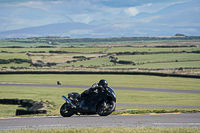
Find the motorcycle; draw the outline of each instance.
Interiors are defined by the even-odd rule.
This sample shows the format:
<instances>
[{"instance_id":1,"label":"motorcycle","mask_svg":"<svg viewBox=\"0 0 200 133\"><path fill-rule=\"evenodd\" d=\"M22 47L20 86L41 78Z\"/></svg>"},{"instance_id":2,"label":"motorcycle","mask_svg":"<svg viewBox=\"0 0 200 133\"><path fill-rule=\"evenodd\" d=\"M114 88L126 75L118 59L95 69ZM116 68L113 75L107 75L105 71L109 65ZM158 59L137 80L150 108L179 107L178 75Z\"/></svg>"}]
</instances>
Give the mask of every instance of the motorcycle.
<instances>
[{"instance_id":1,"label":"motorcycle","mask_svg":"<svg viewBox=\"0 0 200 133\"><path fill-rule=\"evenodd\" d=\"M110 114L114 111L115 111L116 103L116 95L114 91L111 87L107 86L106 89L100 91L98 90L93 92L93 93L86 97L80 97L82 96L78 93L69 93L67 98L64 94L62 97L65 101L65 103L61 106L60 111L61 116L65 117L69 117L75 114L78 115L90 115L97 114L100 116L106 116Z\"/></svg>"}]
</instances>

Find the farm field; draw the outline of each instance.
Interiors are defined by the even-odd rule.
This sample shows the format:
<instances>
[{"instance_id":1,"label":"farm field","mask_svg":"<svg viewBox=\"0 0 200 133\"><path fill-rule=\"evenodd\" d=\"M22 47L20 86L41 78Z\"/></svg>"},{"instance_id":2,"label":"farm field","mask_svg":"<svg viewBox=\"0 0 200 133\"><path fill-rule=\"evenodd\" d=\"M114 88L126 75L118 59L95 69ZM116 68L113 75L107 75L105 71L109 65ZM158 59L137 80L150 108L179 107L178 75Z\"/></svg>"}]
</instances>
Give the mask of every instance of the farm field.
<instances>
[{"instance_id":1,"label":"farm field","mask_svg":"<svg viewBox=\"0 0 200 133\"><path fill-rule=\"evenodd\" d=\"M160 62L156 63L148 63L144 64L142 63L138 65L140 66L130 65L124 65L112 66L102 67L100 68L109 69L126 69L145 68L160 69L180 68L180 66L183 67L188 68L199 67L200 65L200 61L189 61L185 62L172 62L158 63ZM193 69L194 73L196 71L199 71L199 69ZM189 68L188 71L190 70Z\"/></svg>"},{"instance_id":2,"label":"farm field","mask_svg":"<svg viewBox=\"0 0 200 133\"><path fill-rule=\"evenodd\" d=\"M199 47L195 48L191 47L181 47L167 48L163 47L165 48L153 47L113 47L107 51L109 52L107 53L111 53L124 52L145 52L149 53L154 52L179 52L183 51L188 52L196 50L200 50L200 48Z\"/></svg>"},{"instance_id":3,"label":"farm field","mask_svg":"<svg viewBox=\"0 0 200 133\"><path fill-rule=\"evenodd\" d=\"M105 47L95 47L89 48L91 47L87 47L83 48L60 48L56 50L59 51L63 51L71 53L103 53L109 48Z\"/></svg>"},{"instance_id":4,"label":"farm field","mask_svg":"<svg viewBox=\"0 0 200 133\"><path fill-rule=\"evenodd\" d=\"M5 69L14 67L15 68L20 68L18 69L23 68L31 68L30 65L30 63L19 63L21 64L14 63L10 63L8 64L4 65L6 64L0 64L0 68L4 69L5 67Z\"/></svg>"},{"instance_id":5,"label":"farm field","mask_svg":"<svg viewBox=\"0 0 200 133\"><path fill-rule=\"evenodd\" d=\"M99 56L103 56L106 54L84 54L74 53L76 54L70 53L65 54L45 53L33 53L29 54L29 56L31 59L33 63L37 63L38 61L39 60L45 63L57 63L59 67L62 64L67 64L67 61L76 61L79 60L75 57L83 57L83 59L88 58L99 58Z\"/></svg>"},{"instance_id":6,"label":"farm field","mask_svg":"<svg viewBox=\"0 0 200 133\"><path fill-rule=\"evenodd\" d=\"M86 67L102 69L108 69L106 68L113 69L121 69L126 68L124 69L135 68L158 69L162 69L175 68L173 69L182 68L197 71L200 67L199 65L200 57L198 53L173 53L145 54L127 55L125 54L121 55L115 54L111 56L118 59L117 60L116 62L112 62L108 53L91 53L90 48L78 48L85 52L86 53L77 53L77 51L72 49L71 53L49 53L44 47L43 53L38 53L34 52L34 53L29 52L28 54L24 53L20 53L24 50L18 50L21 52L13 51L15 52L5 53L0 53L0 59L3 60L9 60L17 58L18 59L25 59L30 60L29 66L27 65L20 65L30 69L35 69L35 67L28 67L32 64L39 64L41 67L48 63L54 63L54 69L56 66L58 70L62 67L67 67L67 68L71 67L82 68ZM21 66L17 63L11 62L13 63L2 64L1 62L0 66L1 68L5 67L9 68L12 66L16 67ZM120 60L135 63L133 64L122 64L117 62L117 61L121 61ZM41 52L42 48L37 49L36 47L35 49L37 52ZM198 48L193 48L194 51L198 51ZM127 47L123 47L121 48L125 48ZM89 53L86 52L87 50Z\"/></svg>"},{"instance_id":7,"label":"farm field","mask_svg":"<svg viewBox=\"0 0 200 133\"><path fill-rule=\"evenodd\" d=\"M45 52L43 53L56 50L56 48L1 48L1 52L16 53L25 53L29 52L33 53L37 52L35 53L41 52Z\"/></svg>"},{"instance_id":8,"label":"farm field","mask_svg":"<svg viewBox=\"0 0 200 133\"><path fill-rule=\"evenodd\" d=\"M28 53L26 52L35 53L49 53L49 51L63 51L67 53L99 53L103 52L102 53L108 49L107 47L86 47L82 48L84 47L79 47L75 48L71 47L66 48L62 47L58 47L46 48L35 47L27 48L6 48L2 47L0 52L6 52L10 53L8 52L16 53L14 52L19 53Z\"/></svg>"},{"instance_id":9,"label":"farm field","mask_svg":"<svg viewBox=\"0 0 200 133\"><path fill-rule=\"evenodd\" d=\"M184 74L194 75L200 75L199 55L200 51L199 37L189 37L181 38L175 37L170 38L154 37L150 38L146 37L130 38L119 38L79 39L48 37L44 38L11 39L0 40L0 65L1 71L12 71L10 70L18 71L16 70L33 71L37 70L41 71L44 67L44 70L53 68L55 70L60 70L85 69L92 68L97 70L95 71L112 70L121 70L125 69L128 70L135 69L135 71L144 69L150 71L157 69L164 70L163 73L171 73L171 71L167 72L165 70L180 70L175 72L178 74L181 73L183 74L183 70L188 72ZM21 59L26 59L26 61L22 61Z\"/></svg>"},{"instance_id":10,"label":"farm field","mask_svg":"<svg viewBox=\"0 0 200 133\"><path fill-rule=\"evenodd\" d=\"M27 55L24 53L11 53L13 54L9 53L0 53L0 59L12 59L16 58L21 59L29 59Z\"/></svg>"},{"instance_id":11,"label":"farm field","mask_svg":"<svg viewBox=\"0 0 200 133\"><path fill-rule=\"evenodd\" d=\"M33 38L29 39L14 39L0 40L0 71L4 72L9 71L38 71L92 71L99 71L99 74L1 74L0 79L0 83L56 84L58 80L64 85L91 85L97 82L101 79L106 79L109 83L110 86L141 87L148 88L188 89L189 90L200 90L199 86L200 80L196 78L161 77L157 76L128 75L101 74L101 71L136 71L143 70L150 72L153 70L157 72L157 69L163 73L178 73L189 75L200 75L200 60L199 56L200 46L200 38L188 40L181 40L180 38L176 40L160 40L157 38L151 39L141 38L145 40L137 40L137 38L124 38L101 39L80 39L58 38ZM117 98L117 104L145 104L168 105L199 105L199 100L200 98L198 94L190 94L155 92L149 92L121 90L116 90ZM49 108L47 115L59 115L59 109L63 101L61 96L70 92L82 92L86 89L65 88L29 87L24 87L2 86L0 89L0 97L7 98L32 99L36 101L48 101L53 104L53 108ZM16 109L21 107L18 106L0 105L0 117L13 117ZM179 109L179 108L159 107L127 107L119 106L118 109L156 110L170 110ZM194 108L181 108L185 110L190 110Z\"/></svg>"},{"instance_id":12,"label":"farm field","mask_svg":"<svg viewBox=\"0 0 200 133\"><path fill-rule=\"evenodd\" d=\"M98 52L106 53L104 52L110 53L127 52L149 52L147 53L156 52L183 52L181 51L187 52L196 51L200 50L200 48L198 47L181 47L167 48L147 47L141 47L123 46L114 47L77 47L75 48L71 47L65 48L61 47L43 48L29 47L31 48L7 48L1 47L1 51L0 52L7 52L18 53L35 52L46 52L48 53L50 51L64 51L70 53L100 53Z\"/></svg>"},{"instance_id":13,"label":"farm field","mask_svg":"<svg viewBox=\"0 0 200 133\"><path fill-rule=\"evenodd\" d=\"M127 46L125 45L132 46L157 46L176 45L180 45L184 46L193 45L199 45L200 37L198 36L187 36L183 37L133 37L105 38L75 38L55 37L37 37L22 39L6 39L0 40L0 47L8 47L12 46L25 47L29 47L46 46L50 46L57 47L55 46L66 47L82 47L111 46Z\"/></svg>"},{"instance_id":14,"label":"farm field","mask_svg":"<svg viewBox=\"0 0 200 133\"><path fill-rule=\"evenodd\" d=\"M129 55L117 56L118 60L126 60L136 62L136 63L139 62L145 63L150 62L166 62L164 61L169 62L167 61L173 62L178 61L176 62L181 61L200 60L199 57L200 57L199 54L192 54L186 53L183 53L179 54L163 54L155 55L157 54L147 55Z\"/></svg>"},{"instance_id":15,"label":"farm field","mask_svg":"<svg viewBox=\"0 0 200 133\"><path fill-rule=\"evenodd\" d=\"M119 64L111 62L112 61L108 58L110 57L105 57L94 60L86 61L82 62L72 63L71 65L78 67L81 65L88 67L94 65L98 66L102 68L109 66L113 66L109 68L112 68L134 68L169 68L167 67L166 66L162 67L156 66L159 65L161 63L166 63L170 64L176 62L177 65L175 66L178 66L173 68L187 67L186 63L190 64L191 61L196 61L195 62L193 62L193 66L189 65L192 67L199 67L199 63L198 62L200 61L199 54L194 54L179 53L175 54L160 54L142 55L119 55L113 56L118 58L118 60L122 60L131 61L135 63L137 65L129 64ZM151 62L151 65L143 67L143 65L150 64ZM170 68L172 67L168 67Z\"/></svg>"}]
</instances>

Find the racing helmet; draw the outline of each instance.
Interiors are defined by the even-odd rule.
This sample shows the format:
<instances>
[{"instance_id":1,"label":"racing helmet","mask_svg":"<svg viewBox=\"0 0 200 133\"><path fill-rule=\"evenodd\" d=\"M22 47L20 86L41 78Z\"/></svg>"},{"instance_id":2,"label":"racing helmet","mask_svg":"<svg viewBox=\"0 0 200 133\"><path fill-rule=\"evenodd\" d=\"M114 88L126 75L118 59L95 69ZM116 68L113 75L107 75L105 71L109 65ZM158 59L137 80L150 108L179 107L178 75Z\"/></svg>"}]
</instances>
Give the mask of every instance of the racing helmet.
<instances>
[{"instance_id":1,"label":"racing helmet","mask_svg":"<svg viewBox=\"0 0 200 133\"><path fill-rule=\"evenodd\" d=\"M102 79L99 81L99 86L104 86L102 87L107 86L108 86L108 82L106 80Z\"/></svg>"}]
</instances>

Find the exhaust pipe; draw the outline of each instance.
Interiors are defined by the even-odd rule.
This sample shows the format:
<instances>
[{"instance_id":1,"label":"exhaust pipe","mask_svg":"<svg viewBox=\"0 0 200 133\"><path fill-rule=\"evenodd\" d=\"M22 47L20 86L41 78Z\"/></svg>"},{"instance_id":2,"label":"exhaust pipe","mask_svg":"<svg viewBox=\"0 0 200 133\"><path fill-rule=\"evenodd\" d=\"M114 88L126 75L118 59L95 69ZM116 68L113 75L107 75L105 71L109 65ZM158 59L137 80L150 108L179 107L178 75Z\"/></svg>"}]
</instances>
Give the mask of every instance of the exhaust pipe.
<instances>
[{"instance_id":1,"label":"exhaust pipe","mask_svg":"<svg viewBox=\"0 0 200 133\"><path fill-rule=\"evenodd\" d=\"M63 94L62 98L69 104L74 108L76 108L76 106L70 101L72 100L70 100L65 96Z\"/></svg>"}]
</instances>

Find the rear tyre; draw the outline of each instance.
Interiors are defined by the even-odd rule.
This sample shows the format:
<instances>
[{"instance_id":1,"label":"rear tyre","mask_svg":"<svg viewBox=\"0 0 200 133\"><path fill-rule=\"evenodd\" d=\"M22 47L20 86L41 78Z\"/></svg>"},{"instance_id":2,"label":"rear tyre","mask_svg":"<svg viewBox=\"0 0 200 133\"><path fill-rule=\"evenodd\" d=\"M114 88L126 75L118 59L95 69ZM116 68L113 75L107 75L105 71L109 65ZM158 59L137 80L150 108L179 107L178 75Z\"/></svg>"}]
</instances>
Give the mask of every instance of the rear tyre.
<instances>
[{"instance_id":1,"label":"rear tyre","mask_svg":"<svg viewBox=\"0 0 200 133\"><path fill-rule=\"evenodd\" d=\"M106 101L105 103L103 102L98 106L97 110L97 114L101 116L106 116L112 113L115 109L116 105L114 101Z\"/></svg>"},{"instance_id":2,"label":"rear tyre","mask_svg":"<svg viewBox=\"0 0 200 133\"><path fill-rule=\"evenodd\" d=\"M60 111L61 116L66 117L71 117L74 113L71 107L68 103L65 103L61 106Z\"/></svg>"}]
</instances>

